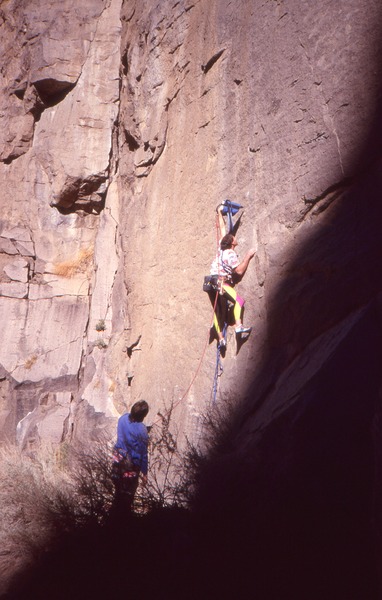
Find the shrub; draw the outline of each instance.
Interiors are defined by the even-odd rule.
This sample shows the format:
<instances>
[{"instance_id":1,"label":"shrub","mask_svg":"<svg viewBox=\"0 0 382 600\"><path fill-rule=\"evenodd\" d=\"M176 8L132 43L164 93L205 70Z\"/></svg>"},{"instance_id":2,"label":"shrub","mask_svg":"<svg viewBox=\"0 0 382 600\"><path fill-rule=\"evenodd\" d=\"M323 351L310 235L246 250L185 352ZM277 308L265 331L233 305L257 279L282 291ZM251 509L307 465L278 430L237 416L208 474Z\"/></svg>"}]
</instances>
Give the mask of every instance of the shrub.
<instances>
[{"instance_id":1,"label":"shrub","mask_svg":"<svg viewBox=\"0 0 382 600\"><path fill-rule=\"evenodd\" d=\"M24 455L15 447L9 445L0 448L0 545L2 549L1 580L6 580L6 576L17 566L23 565L33 559L44 549L48 547L53 537L74 526L75 514L73 503L73 486L69 478L58 466L52 452L47 452L33 459L29 456Z\"/></svg>"},{"instance_id":2,"label":"shrub","mask_svg":"<svg viewBox=\"0 0 382 600\"><path fill-rule=\"evenodd\" d=\"M56 275L61 276L66 278L70 278L74 276L79 273L85 273L90 265L93 255L94 251L93 247L81 249L78 253L73 259L65 261L58 263L54 266L53 273Z\"/></svg>"},{"instance_id":3,"label":"shrub","mask_svg":"<svg viewBox=\"0 0 382 600\"><path fill-rule=\"evenodd\" d=\"M187 507L190 495L190 470L191 464L188 460L190 452L185 452L179 448L179 431L172 421L173 405L158 414L158 419L151 428L149 440L149 471L146 485L138 488L133 508L140 512L147 512L155 508L166 508L172 506Z\"/></svg>"},{"instance_id":4,"label":"shrub","mask_svg":"<svg viewBox=\"0 0 382 600\"><path fill-rule=\"evenodd\" d=\"M0 447L0 546L2 550L0 559L3 587L15 572L30 563L37 562L57 545L60 540L79 532L100 531L111 521L114 493L114 486L112 478L112 452L113 440L93 442L85 447L75 449L66 442L59 450L47 448L32 456L25 455L14 446ZM154 510L172 507L187 507L190 493L190 486L187 478L189 468L184 469L184 455L179 448L177 431L171 431L172 408L160 414L150 433L148 485L138 487L133 508L138 515L146 515Z\"/></svg>"},{"instance_id":5,"label":"shrub","mask_svg":"<svg viewBox=\"0 0 382 600\"><path fill-rule=\"evenodd\" d=\"M27 359L26 360L24 364L24 368L27 370L31 369L33 365L34 365L38 358L36 354L34 354Z\"/></svg>"},{"instance_id":6,"label":"shrub","mask_svg":"<svg viewBox=\"0 0 382 600\"><path fill-rule=\"evenodd\" d=\"M104 319L100 319L96 324L95 327L96 331L104 331L106 330L106 326L105 321Z\"/></svg>"},{"instance_id":7,"label":"shrub","mask_svg":"<svg viewBox=\"0 0 382 600\"><path fill-rule=\"evenodd\" d=\"M100 349L105 349L107 347L107 343L104 339L100 338L96 340L95 345L96 346Z\"/></svg>"}]
</instances>

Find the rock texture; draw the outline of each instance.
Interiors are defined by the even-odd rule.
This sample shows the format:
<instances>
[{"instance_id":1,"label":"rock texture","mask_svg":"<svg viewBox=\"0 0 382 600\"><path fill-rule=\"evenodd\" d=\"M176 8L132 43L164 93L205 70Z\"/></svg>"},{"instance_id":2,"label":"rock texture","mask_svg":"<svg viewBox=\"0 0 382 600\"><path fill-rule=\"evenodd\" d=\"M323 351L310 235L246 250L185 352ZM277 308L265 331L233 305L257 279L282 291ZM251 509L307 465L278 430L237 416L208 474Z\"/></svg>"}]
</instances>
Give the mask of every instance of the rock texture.
<instances>
[{"instance_id":1,"label":"rock texture","mask_svg":"<svg viewBox=\"0 0 382 600\"><path fill-rule=\"evenodd\" d=\"M208 343L212 309L200 286L216 248L215 206L228 197L246 206L238 233L240 252L256 246L256 257L239 287L246 302L245 322L255 327L249 340L239 345L230 329L217 398L253 399L258 409L252 429L258 431L296 401L295 387L309 380L351 330L353 321L379 296L380 242L368 223L376 183L369 174L378 167L377 128L381 12L377 2L368 2L367 9L357 0L325 0L316 6L291 0L253 2L109 0L52 2L8 0L0 9L3 56L1 95L1 177L0 285L2 317L0 435L32 448L48 438L54 443L98 436L103 429L114 432L115 418L134 400L146 397L152 406L151 421L162 407L173 402L180 431L196 439L200 433L200 416L211 403L217 345ZM366 264L361 276L356 266Z\"/></svg>"},{"instance_id":2,"label":"rock texture","mask_svg":"<svg viewBox=\"0 0 382 600\"><path fill-rule=\"evenodd\" d=\"M262 541L270 558L266 525L280 535L280 547L290 559L273 597L285 596L280 590L305 553L290 554L287 541L299 526L301 548L307 547L311 521L299 521L291 506L308 507L313 520L324 529L333 525L349 495L356 498L336 530L336 545L321 537L319 547L332 560L345 549L340 529L361 522L343 565L355 563L357 543L371 539L370 520L382 531L376 504L381 495L380 466L381 249L380 232L380 61L382 13L378 0L322 0L318 3L289 0L87 0L6 0L0 7L1 70L0 103L0 292L1 318L0 377L0 439L16 441L24 448L98 438L103 432L114 436L116 419L132 401L145 397L152 407L149 420L155 422L157 411L172 403L179 433L197 441L203 432L201 415L210 408L216 362L216 343L208 338L213 311L200 286L216 250L215 207L227 197L245 206L238 233L239 252L255 246L256 256L238 289L246 299L245 322L255 327L248 341L238 343L231 328L216 400L233 402L228 444L213 458L201 480L200 505L209 518L219 504L215 533L218 538L220 516L226 523L230 505L245 494L236 529ZM363 576L338 591L336 598L366 597L364 581L374 581L363 562ZM324 586L315 594L300 587L293 598L331 597ZM316 574L314 552L306 553L305 573ZM340 507L327 520L316 517L334 506ZM258 582L267 560L258 553ZM337 563L337 574L346 578L346 568ZM285 517L279 498L289 499ZM257 514L247 528L255 500ZM264 493L256 497L259 480ZM239 541L231 531L232 546Z\"/></svg>"},{"instance_id":3,"label":"rock texture","mask_svg":"<svg viewBox=\"0 0 382 600\"><path fill-rule=\"evenodd\" d=\"M4 140L2 146L1 285L2 323L4 340L1 361L6 389L11 386L2 407L4 414L3 438L15 439L17 424L18 439L33 447L46 439L57 444L73 431L73 407L86 398L87 380L81 375L88 370L94 375L102 362L107 341L95 331L95 321L108 318L108 296L115 272L115 219L112 214L114 199L111 182L116 170L112 147L119 106L120 33L120 2L92 2L87 6L68 1L59 4L9 2L2 9L2 35L8 60L3 68L2 107ZM94 410L110 415L114 411L106 393L100 405L95 396L92 400ZM99 257L107 254L107 264ZM87 333L90 326L95 334Z\"/></svg>"}]
</instances>

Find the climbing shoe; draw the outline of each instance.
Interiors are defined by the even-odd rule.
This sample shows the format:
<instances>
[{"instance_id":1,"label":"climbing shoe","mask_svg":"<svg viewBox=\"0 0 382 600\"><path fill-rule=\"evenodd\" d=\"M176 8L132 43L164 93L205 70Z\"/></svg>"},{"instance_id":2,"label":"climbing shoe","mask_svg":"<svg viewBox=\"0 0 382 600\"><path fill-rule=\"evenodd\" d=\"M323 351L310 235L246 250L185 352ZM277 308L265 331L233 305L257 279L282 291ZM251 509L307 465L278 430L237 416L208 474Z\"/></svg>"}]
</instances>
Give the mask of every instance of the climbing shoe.
<instances>
[{"instance_id":1,"label":"climbing shoe","mask_svg":"<svg viewBox=\"0 0 382 600\"><path fill-rule=\"evenodd\" d=\"M252 327L245 327L242 325L235 327L235 333L237 334L250 333L252 329Z\"/></svg>"}]
</instances>

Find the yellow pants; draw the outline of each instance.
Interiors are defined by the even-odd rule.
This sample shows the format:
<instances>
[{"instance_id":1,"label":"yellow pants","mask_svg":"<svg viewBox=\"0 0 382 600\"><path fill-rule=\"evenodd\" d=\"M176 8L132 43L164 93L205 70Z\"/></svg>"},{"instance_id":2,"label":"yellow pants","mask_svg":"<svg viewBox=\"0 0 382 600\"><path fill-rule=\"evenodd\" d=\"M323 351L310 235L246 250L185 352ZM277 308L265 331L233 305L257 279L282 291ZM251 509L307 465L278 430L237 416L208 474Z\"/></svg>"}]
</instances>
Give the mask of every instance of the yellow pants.
<instances>
[{"instance_id":1,"label":"yellow pants","mask_svg":"<svg viewBox=\"0 0 382 600\"><path fill-rule=\"evenodd\" d=\"M231 286L223 282L222 289L222 296L234 302L233 314L236 322L241 320L241 314L243 306L244 306L245 300L238 295L235 289ZM216 298L213 294L213 303L215 307L213 323L216 330L219 335L221 333L221 329L219 321L221 321L221 315L222 309L219 305L220 297ZM214 304L216 299L216 305Z\"/></svg>"}]
</instances>

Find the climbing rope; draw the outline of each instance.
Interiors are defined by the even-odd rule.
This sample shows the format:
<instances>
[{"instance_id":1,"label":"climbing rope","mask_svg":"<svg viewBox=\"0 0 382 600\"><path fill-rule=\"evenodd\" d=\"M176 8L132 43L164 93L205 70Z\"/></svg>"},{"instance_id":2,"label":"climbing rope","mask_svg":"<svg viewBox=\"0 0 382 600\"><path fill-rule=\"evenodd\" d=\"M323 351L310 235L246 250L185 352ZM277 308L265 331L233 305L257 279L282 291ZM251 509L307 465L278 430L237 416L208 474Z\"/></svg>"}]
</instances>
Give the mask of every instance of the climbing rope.
<instances>
[{"instance_id":1,"label":"climbing rope","mask_svg":"<svg viewBox=\"0 0 382 600\"><path fill-rule=\"evenodd\" d=\"M221 358L221 348L218 342L216 353L216 363L214 375L213 384L212 390L210 398L210 402L216 403L217 392L218 386L218 381L224 370L223 365ZM219 218L217 213L215 222L216 230L216 246L217 248L216 253L217 257L219 254L220 242L219 233L220 235L219 222ZM222 332L226 348L226 344L227 328L228 326L225 319L223 328ZM213 314L215 314L216 307L218 300L219 292L216 292ZM230 207L228 207L228 211L230 212Z\"/></svg>"},{"instance_id":2,"label":"climbing rope","mask_svg":"<svg viewBox=\"0 0 382 600\"><path fill-rule=\"evenodd\" d=\"M216 292L211 321L210 325L202 353L196 370L194 374L188 387L182 396L177 401L173 403L171 408L173 410L186 398L189 393L191 388L195 381L200 370L209 342L210 330L213 324L213 320L217 302L220 293ZM152 422L152 426L156 425L160 420L159 418Z\"/></svg>"},{"instance_id":3,"label":"climbing rope","mask_svg":"<svg viewBox=\"0 0 382 600\"><path fill-rule=\"evenodd\" d=\"M224 370L222 361L221 360L221 349L218 343L217 350L216 365L215 369L213 385L212 391L211 395L213 403L216 403L217 390L219 377L222 375ZM227 323L225 321L222 333L225 341L226 342L227 327Z\"/></svg>"},{"instance_id":4,"label":"climbing rope","mask_svg":"<svg viewBox=\"0 0 382 600\"><path fill-rule=\"evenodd\" d=\"M187 389L181 397L172 405L172 409L175 409L188 395L198 375L209 343L210 331L212 326L218 300L219 300L219 293L217 290L215 297L210 325L202 353L196 370ZM213 385L211 396L214 404L216 401L218 385L218 381L224 370L221 358L221 351L219 343L217 346L217 354ZM224 205L225 204L224 214L228 214L229 226L230 232L233 228L232 215L235 215L238 210L243 207L238 204L225 199ZM215 222L216 224L216 234L217 256L218 254L220 245L219 230L219 219L217 213ZM225 320L222 333L226 343L227 327L226 317ZM155 425L157 421L154 421L153 425Z\"/></svg>"}]
</instances>

